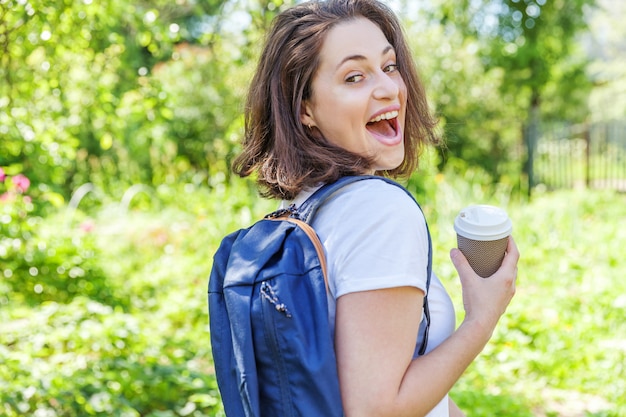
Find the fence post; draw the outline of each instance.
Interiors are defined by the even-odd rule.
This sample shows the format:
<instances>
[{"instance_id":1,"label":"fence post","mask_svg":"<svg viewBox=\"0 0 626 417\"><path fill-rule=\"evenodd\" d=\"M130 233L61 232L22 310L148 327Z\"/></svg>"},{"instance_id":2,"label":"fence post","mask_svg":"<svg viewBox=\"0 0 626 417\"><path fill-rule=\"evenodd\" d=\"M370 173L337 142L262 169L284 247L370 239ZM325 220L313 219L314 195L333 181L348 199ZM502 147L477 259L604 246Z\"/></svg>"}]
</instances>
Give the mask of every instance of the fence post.
<instances>
[{"instance_id":1,"label":"fence post","mask_svg":"<svg viewBox=\"0 0 626 417\"><path fill-rule=\"evenodd\" d=\"M534 158L537 145L540 128L539 123L539 109L538 105L532 105L529 111L529 116L528 125L523 130L523 134L527 149L527 161L526 159L525 169L528 176L528 196L530 197L532 189L536 185L534 169Z\"/></svg>"}]
</instances>

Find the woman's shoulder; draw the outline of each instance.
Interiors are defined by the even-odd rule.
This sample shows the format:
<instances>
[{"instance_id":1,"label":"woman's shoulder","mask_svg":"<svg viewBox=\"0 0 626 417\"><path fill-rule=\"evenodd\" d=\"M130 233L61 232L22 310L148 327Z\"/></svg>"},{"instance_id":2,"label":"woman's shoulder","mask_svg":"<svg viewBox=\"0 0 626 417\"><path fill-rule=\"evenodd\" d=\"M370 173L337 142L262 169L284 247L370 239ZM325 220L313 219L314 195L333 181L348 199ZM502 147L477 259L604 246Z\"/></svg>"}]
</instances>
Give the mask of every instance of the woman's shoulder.
<instances>
[{"instance_id":1,"label":"woman's shoulder","mask_svg":"<svg viewBox=\"0 0 626 417\"><path fill-rule=\"evenodd\" d=\"M336 223L343 220L352 222L356 221L362 224L383 224L389 226L395 223L410 222L414 224L425 224L424 215L414 200L403 188L385 181L376 179L369 179L352 183L340 189L327 199L318 212L319 216Z\"/></svg>"},{"instance_id":2,"label":"woman's shoulder","mask_svg":"<svg viewBox=\"0 0 626 417\"><path fill-rule=\"evenodd\" d=\"M332 204L334 200L339 200L342 204L355 205L361 205L365 207L374 208L385 211L390 211L407 208L413 211L418 208L414 200L400 184L392 184L381 179L373 179L354 182L338 190L327 202Z\"/></svg>"},{"instance_id":3,"label":"woman's shoulder","mask_svg":"<svg viewBox=\"0 0 626 417\"><path fill-rule=\"evenodd\" d=\"M423 214L413 199L401 188L385 181L375 180L364 180L343 187L321 206L312 223L327 251L329 263L335 285L333 294L338 297L349 292L361 291L407 285L425 289L429 245L427 237L428 233ZM422 269L424 274L418 273Z\"/></svg>"}]
</instances>

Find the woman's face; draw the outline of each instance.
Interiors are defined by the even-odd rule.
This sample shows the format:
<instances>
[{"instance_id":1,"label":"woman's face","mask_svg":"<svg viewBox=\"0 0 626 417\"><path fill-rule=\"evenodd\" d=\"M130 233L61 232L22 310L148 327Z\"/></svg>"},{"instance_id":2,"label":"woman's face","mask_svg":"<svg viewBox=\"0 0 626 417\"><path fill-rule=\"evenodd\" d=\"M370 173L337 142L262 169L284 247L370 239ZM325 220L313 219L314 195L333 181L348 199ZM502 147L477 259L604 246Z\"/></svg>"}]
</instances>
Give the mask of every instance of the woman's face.
<instances>
[{"instance_id":1,"label":"woman's face","mask_svg":"<svg viewBox=\"0 0 626 417\"><path fill-rule=\"evenodd\" d=\"M407 95L406 86L396 64L395 51L377 25L363 17L338 24L328 32L320 53L320 65L312 81L312 95L303 105L301 120L304 125L317 128L327 140L345 149L364 156L374 158L373 170L389 170L398 167L404 159L404 129Z\"/></svg>"}]
</instances>

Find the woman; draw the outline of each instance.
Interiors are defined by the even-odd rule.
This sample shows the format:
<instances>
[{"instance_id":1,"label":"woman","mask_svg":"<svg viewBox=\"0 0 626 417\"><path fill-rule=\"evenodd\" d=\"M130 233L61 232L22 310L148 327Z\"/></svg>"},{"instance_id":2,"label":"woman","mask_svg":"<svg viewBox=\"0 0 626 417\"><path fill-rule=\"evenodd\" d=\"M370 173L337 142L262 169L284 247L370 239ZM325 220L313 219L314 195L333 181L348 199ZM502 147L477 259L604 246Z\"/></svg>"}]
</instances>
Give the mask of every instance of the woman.
<instances>
[{"instance_id":1,"label":"woman","mask_svg":"<svg viewBox=\"0 0 626 417\"><path fill-rule=\"evenodd\" d=\"M422 146L436 143L435 121L428 111L427 101L397 17L384 5L374 0L330 0L304 3L281 13L274 22L252 83L246 109L246 129L243 152L234 163L235 172L244 177L255 173L263 195L300 204L318 187L346 175L377 174L403 178L415 171ZM478 278L457 248L450 253L461 280L466 317L456 331L452 303L440 281L433 273L429 290L431 321L428 349L424 356L414 356L426 286L428 247L426 222L420 210L402 190L382 181L370 180L350 184L331 197L317 213L313 225L325 246L329 268L331 322L335 323L335 343L342 400L345 416L460 416L464 415L446 394L484 347L514 294L519 253L511 237L502 267L489 279Z\"/></svg>"}]
</instances>

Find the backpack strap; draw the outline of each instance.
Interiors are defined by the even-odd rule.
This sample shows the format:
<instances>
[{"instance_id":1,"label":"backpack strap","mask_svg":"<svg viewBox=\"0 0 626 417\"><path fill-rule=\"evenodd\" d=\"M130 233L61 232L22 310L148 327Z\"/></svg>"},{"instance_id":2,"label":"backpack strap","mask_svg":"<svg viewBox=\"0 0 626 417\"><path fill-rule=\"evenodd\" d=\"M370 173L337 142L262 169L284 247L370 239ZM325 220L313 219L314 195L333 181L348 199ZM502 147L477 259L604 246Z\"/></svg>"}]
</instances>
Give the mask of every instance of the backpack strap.
<instances>
[{"instance_id":1,"label":"backpack strap","mask_svg":"<svg viewBox=\"0 0 626 417\"><path fill-rule=\"evenodd\" d=\"M370 179L378 179L399 187L406 192L421 210L419 204L413 195L404 187L395 181L385 177L373 175L363 175L359 176L348 176L340 178L338 181L323 186L315 192L304 202L295 211L291 211L290 217L297 219L309 224L312 220L320 206L334 193L343 187L358 181ZM427 223L426 225L429 246L428 253L427 278L426 285L427 291L425 295L423 304L424 318L420 326L419 333L419 337L422 341L420 348L415 352L419 355L424 355L427 346L430 323L430 313L428 303L428 292L430 285L432 270L432 242ZM328 283L326 274L324 274L327 290L328 288ZM325 266L325 259L320 257L323 261Z\"/></svg>"}]
</instances>

